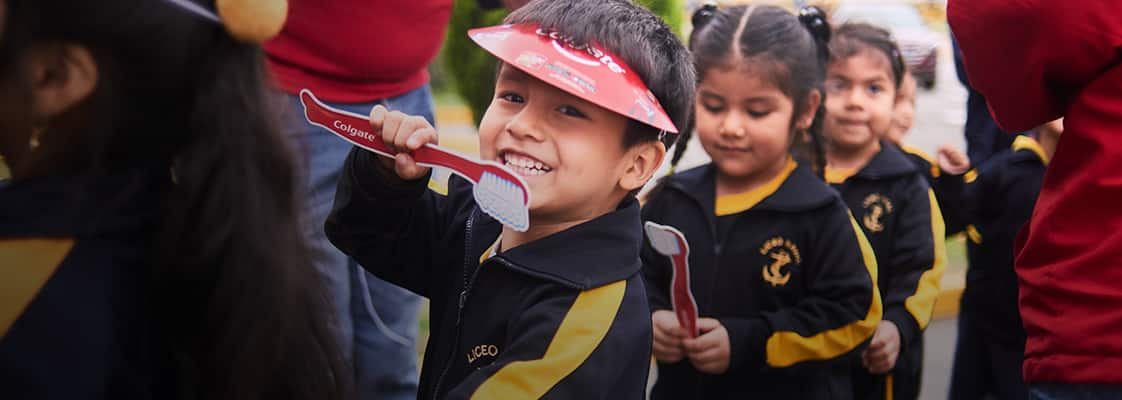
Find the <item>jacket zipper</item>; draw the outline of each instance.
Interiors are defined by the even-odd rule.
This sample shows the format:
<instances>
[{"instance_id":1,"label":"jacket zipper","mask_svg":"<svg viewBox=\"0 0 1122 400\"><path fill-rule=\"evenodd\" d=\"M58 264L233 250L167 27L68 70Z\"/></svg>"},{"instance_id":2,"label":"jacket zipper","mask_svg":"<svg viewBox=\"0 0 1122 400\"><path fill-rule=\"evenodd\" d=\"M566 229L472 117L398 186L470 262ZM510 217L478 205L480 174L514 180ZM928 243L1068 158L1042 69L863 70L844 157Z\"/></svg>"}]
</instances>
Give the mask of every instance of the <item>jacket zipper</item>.
<instances>
[{"instance_id":1,"label":"jacket zipper","mask_svg":"<svg viewBox=\"0 0 1122 400\"><path fill-rule=\"evenodd\" d=\"M452 344L446 363L434 386L431 398L436 400L444 379L451 368L458 346L461 334L461 323L463 310L472 285L482 266L477 266L473 272L469 275L470 263L472 259L471 254L472 232L475 216L475 211L473 210L466 223L464 252L463 277L463 288L459 295L456 317L454 338Z\"/></svg>"},{"instance_id":2,"label":"jacket zipper","mask_svg":"<svg viewBox=\"0 0 1122 400\"><path fill-rule=\"evenodd\" d=\"M705 216L706 221L714 242L713 251L713 257L714 273L718 272L723 249L723 237L719 234L717 226L716 216L711 213L705 212L706 209L700 200L694 197L687 191L671 186L684 194L692 201L696 204ZM694 398L704 398L705 391L704 388L711 385L714 381L709 377L703 375L700 382L695 386L694 394ZM710 280L710 286L706 296L706 305L711 306L713 302L713 296L715 280ZM736 223L739 218L736 218L729 224L728 231L732 232ZM699 309L699 318L701 317Z\"/></svg>"},{"instance_id":3,"label":"jacket zipper","mask_svg":"<svg viewBox=\"0 0 1122 400\"><path fill-rule=\"evenodd\" d=\"M705 216L706 222L713 239L714 265L719 265L719 260L722 254L723 249L722 238L719 234L716 221L716 217L705 211L706 209L700 200L699 200L687 191L675 186L668 186L679 191L696 204ZM706 299L708 305L712 305L712 287L710 287ZM731 224L728 230L732 230Z\"/></svg>"}]
</instances>

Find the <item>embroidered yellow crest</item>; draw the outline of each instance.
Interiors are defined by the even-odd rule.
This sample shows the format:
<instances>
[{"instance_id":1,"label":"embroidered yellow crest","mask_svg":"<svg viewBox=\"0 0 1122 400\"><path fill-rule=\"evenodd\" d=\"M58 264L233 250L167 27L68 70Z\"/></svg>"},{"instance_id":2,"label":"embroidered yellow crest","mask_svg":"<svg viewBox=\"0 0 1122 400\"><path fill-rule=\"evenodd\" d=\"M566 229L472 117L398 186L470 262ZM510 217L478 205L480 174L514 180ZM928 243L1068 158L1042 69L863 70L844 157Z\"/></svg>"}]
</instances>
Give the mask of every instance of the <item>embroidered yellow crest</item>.
<instances>
[{"instance_id":1,"label":"embroidered yellow crest","mask_svg":"<svg viewBox=\"0 0 1122 400\"><path fill-rule=\"evenodd\" d=\"M874 193L867 196L862 203L865 210L865 214L862 221L867 230L874 233L884 231L883 219L893 212L893 204L890 199L878 193Z\"/></svg>"},{"instance_id":2,"label":"embroidered yellow crest","mask_svg":"<svg viewBox=\"0 0 1122 400\"><path fill-rule=\"evenodd\" d=\"M766 241L760 249L760 254L768 256L772 259L771 263L764 266L762 270L762 275L763 279L774 287L786 285L791 277L791 272L790 265L795 264L801 264L801 256L797 247L794 243L787 239L780 237L775 237ZM787 267L785 273L783 267Z\"/></svg>"}]
</instances>

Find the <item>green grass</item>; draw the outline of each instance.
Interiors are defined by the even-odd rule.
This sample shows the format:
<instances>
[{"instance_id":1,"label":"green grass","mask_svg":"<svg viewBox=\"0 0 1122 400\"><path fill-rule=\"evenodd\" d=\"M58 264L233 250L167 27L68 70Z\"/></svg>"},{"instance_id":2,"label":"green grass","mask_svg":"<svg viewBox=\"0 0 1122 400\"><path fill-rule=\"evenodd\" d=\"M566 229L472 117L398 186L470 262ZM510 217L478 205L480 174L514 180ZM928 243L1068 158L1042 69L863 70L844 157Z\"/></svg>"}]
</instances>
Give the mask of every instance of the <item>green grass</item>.
<instances>
[{"instance_id":1,"label":"green grass","mask_svg":"<svg viewBox=\"0 0 1122 400\"><path fill-rule=\"evenodd\" d=\"M420 307L418 320L419 322L419 334L418 334L416 347L418 360L418 369L423 360L423 356L430 333L430 305L428 299L424 299Z\"/></svg>"},{"instance_id":2,"label":"green grass","mask_svg":"<svg viewBox=\"0 0 1122 400\"><path fill-rule=\"evenodd\" d=\"M967 268L967 261L964 235L960 234L946 239L946 244L947 262L946 271L947 273L963 271Z\"/></svg>"},{"instance_id":3,"label":"green grass","mask_svg":"<svg viewBox=\"0 0 1122 400\"><path fill-rule=\"evenodd\" d=\"M435 104L439 106L446 105L462 105L466 103L453 91L451 90L434 90L433 96Z\"/></svg>"}]
</instances>

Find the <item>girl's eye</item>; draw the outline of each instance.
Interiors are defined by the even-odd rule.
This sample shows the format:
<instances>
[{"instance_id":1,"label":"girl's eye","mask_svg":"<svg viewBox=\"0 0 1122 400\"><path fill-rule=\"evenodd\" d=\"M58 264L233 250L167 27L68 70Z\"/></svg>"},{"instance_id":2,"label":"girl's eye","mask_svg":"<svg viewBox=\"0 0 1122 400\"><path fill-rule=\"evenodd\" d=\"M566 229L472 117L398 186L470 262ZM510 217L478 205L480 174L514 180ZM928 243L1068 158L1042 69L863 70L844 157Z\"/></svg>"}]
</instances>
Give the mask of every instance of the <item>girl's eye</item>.
<instances>
[{"instance_id":1,"label":"girl's eye","mask_svg":"<svg viewBox=\"0 0 1122 400\"><path fill-rule=\"evenodd\" d=\"M517 94L509 92L499 94L499 98L503 100L515 103L522 103L525 101L524 98Z\"/></svg>"},{"instance_id":2,"label":"girl's eye","mask_svg":"<svg viewBox=\"0 0 1122 400\"><path fill-rule=\"evenodd\" d=\"M721 105L714 105L706 103L702 103L703 108L708 112L716 114L724 111L724 107Z\"/></svg>"},{"instance_id":3,"label":"girl's eye","mask_svg":"<svg viewBox=\"0 0 1122 400\"><path fill-rule=\"evenodd\" d=\"M827 80L824 85L827 92L832 93L836 93L844 91L846 86L845 83L837 80Z\"/></svg>"},{"instance_id":4,"label":"girl's eye","mask_svg":"<svg viewBox=\"0 0 1122 400\"><path fill-rule=\"evenodd\" d=\"M875 94L879 94L884 91L884 87L878 84L871 84L868 89L870 93Z\"/></svg>"},{"instance_id":5,"label":"girl's eye","mask_svg":"<svg viewBox=\"0 0 1122 400\"><path fill-rule=\"evenodd\" d=\"M761 118L765 117L771 113L771 111L769 110L747 110L747 112L751 117L756 118Z\"/></svg>"},{"instance_id":6,"label":"girl's eye","mask_svg":"<svg viewBox=\"0 0 1122 400\"><path fill-rule=\"evenodd\" d=\"M570 106L562 106L558 108L558 111L567 116L579 118L586 118L586 115L579 110L574 107Z\"/></svg>"}]
</instances>

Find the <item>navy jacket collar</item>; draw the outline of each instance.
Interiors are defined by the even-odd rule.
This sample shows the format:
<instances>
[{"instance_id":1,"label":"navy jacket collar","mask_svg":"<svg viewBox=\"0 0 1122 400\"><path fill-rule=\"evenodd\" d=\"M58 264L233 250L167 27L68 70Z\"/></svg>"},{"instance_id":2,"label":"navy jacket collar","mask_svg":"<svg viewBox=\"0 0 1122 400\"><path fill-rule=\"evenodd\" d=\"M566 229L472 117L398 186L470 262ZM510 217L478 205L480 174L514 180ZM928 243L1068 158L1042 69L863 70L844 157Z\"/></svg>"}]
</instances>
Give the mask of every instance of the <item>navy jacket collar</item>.
<instances>
[{"instance_id":1,"label":"navy jacket collar","mask_svg":"<svg viewBox=\"0 0 1122 400\"><path fill-rule=\"evenodd\" d=\"M156 220L161 207L163 188L170 182L166 170L149 168L102 175L83 175L59 177L46 177L13 182L0 188L0 238L10 238L35 236L48 237L82 237L133 231L151 227Z\"/></svg>"},{"instance_id":2,"label":"navy jacket collar","mask_svg":"<svg viewBox=\"0 0 1122 400\"><path fill-rule=\"evenodd\" d=\"M881 151L874 156L865 167L861 168L854 176L872 180L890 178L911 174L918 172L917 168L900 148L893 144L883 141L881 143Z\"/></svg>"},{"instance_id":3,"label":"navy jacket collar","mask_svg":"<svg viewBox=\"0 0 1122 400\"><path fill-rule=\"evenodd\" d=\"M807 168L800 164L780 186L752 209L796 212L818 208L833 201L836 195L833 190ZM667 186L678 190L684 194L697 200L710 215L714 214L714 208L716 192L716 166L711 163L669 176Z\"/></svg>"},{"instance_id":4,"label":"navy jacket collar","mask_svg":"<svg viewBox=\"0 0 1122 400\"><path fill-rule=\"evenodd\" d=\"M500 253L487 261L497 260L506 266L526 274L553 281L562 285L582 290L586 290L629 278L640 272L641 266L639 255L643 237L638 202L629 196L615 211L557 233ZM498 225L496 221L487 216L488 223Z\"/></svg>"}]
</instances>

